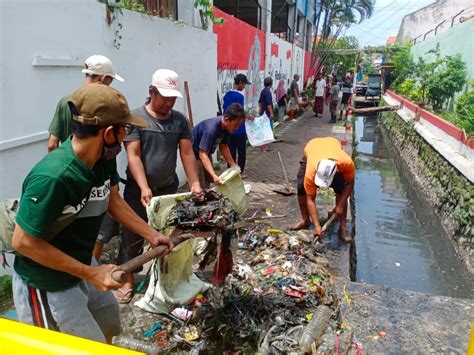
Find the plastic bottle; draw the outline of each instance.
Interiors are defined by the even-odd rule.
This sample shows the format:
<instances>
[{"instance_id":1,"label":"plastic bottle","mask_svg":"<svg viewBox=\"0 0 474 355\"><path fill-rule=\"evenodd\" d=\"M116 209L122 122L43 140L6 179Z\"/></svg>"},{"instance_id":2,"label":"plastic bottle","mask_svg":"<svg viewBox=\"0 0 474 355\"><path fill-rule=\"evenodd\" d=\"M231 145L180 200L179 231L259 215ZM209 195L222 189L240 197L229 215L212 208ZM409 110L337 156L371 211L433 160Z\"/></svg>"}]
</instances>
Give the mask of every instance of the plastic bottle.
<instances>
[{"instance_id":1,"label":"plastic bottle","mask_svg":"<svg viewBox=\"0 0 474 355\"><path fill-rule=\"evenodd\" d=\"M153 355L158 354L162 351L157 345L137 339L130 337L124 336L120 336L122 337L114 338L114 345L133 350L144 352L148 354L152 354Z\"/></svg>"},{"instance_id":2,"label":"plastic bottle","mask_svg":"<svg viewBox=\"0 0 474 355\"><path fill-rule=\"evenodd\" d=\"M308 324L303 330L299 339L299 345L301 353L311 352L311 344L315 341L317 342L322 336L325 332L328 326L329 320L333 312L330 308L324 305L319 305L313 315L311 320Z\"/></svg>"}]
</instances>

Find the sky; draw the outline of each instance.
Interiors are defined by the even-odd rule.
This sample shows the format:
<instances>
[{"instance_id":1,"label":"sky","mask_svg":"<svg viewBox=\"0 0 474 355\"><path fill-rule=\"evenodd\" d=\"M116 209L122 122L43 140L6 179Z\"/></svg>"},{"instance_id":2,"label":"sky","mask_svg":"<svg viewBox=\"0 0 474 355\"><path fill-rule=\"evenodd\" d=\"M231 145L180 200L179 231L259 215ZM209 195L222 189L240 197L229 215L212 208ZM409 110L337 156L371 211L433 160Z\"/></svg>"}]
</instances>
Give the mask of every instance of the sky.
<instances>
[{"instance_id":1,"label":"sky","mask_svg":"<svg viewBox=\"0 0 474 355\"><path fill-rule=\"evenodd\" d=\"M372 17L358 25L356 24L351 25L346 31L341 33L340 37L344 36L355 36L359 41L360 46L364 47L368 45L373 46L385 44L388 36L396 36L398 32L399 27L404 16L417 10L436 1L432 0L376 0L374 11Z\"/></svg>"}]
</instances>

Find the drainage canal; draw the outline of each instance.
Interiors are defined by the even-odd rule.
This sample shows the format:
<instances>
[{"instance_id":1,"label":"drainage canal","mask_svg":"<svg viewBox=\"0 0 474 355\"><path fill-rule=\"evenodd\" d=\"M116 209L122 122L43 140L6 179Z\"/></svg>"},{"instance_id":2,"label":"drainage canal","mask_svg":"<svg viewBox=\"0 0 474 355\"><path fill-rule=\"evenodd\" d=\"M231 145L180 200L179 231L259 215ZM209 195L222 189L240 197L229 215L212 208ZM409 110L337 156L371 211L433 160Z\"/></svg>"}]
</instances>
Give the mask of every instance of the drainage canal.
<instances>
[{"instance_id":1,"label":"drainage canal","mask_svg":"<svg viewBox=\"0 0 474 355\"><path fill-rule=\"evenodd\" d=\"M463 298L474 298L474 277L464 268L433 210L422 197L417 188L416 182L410 176L388 138L384 139L380 127L377 123L377 116L355 117L356 160L357 174L355 185L355 252L356 258L352 257L352 275L355 281L381 285L439 295Z\"/></svg>"}]
</instances>

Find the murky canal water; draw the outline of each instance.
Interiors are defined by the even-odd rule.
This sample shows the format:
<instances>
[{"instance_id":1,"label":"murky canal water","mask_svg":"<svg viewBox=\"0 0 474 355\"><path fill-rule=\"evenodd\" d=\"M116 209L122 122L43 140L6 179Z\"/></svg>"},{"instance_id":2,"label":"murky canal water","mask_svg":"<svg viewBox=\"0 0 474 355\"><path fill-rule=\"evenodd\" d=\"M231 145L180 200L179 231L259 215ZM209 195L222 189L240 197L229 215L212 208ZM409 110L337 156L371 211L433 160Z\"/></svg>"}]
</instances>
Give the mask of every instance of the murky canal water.
<instances>
[{"instance_id":1,"label":"murky canal water","mask_svg":"<svg viewBox=\"0 0 474 355\"><path fill-rule=\"evenodd\" d=\"M418 196L415 183L409 176L405 177L401 167L399 172L396 167L402 164L394 164L394 159L400 159L393 150L388 149L378 125L376 116L366 117L356 117L355 130L358 156L356 160L357 170L355 186L356 234L355 242L357 258L357 263L355 276L357 281L390 286L410 290L439 295L464 298L474 298L474 277L468 273L461 263L449 239L444 233L440 223L430 206Z\"/></svg>"}]
</instances>

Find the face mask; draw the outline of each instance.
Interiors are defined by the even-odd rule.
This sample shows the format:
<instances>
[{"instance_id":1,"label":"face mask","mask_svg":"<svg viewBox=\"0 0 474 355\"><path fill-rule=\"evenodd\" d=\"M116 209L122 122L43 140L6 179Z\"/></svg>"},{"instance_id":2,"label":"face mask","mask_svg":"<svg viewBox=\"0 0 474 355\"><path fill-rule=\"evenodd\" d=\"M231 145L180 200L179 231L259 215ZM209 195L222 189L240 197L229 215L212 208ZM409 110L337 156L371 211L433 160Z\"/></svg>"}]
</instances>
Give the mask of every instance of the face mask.
<instances>
[{"instance_id":1,"label":"face mask","mask_svg":"<svg viewBox=\"0 0 474 355\"><path fill-rule=\"evenodd\" d=\"M113 159L120 153L122 148L120 142L119 144L118 139L115 130L114 131L115 143L111 145L109 145L105 144L105 139L104 141L104 145L103 150L102 159L109 160Z\"/></svg>"},{"instance_id":2,"label":"face mask","mask_svg":"<svg viewBox=\"0 0 474 355\"><path fill-rule=\"evenodd\" d=\"M122 148L120 144L116 142L116 143L111 146L108 146L104 145L103 149L103 153L102 158L108 160L114 159L121 151Z\"/></svg>"}]
</instances>

